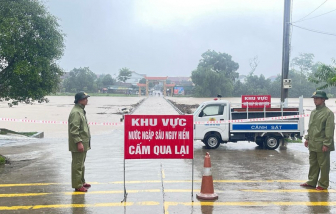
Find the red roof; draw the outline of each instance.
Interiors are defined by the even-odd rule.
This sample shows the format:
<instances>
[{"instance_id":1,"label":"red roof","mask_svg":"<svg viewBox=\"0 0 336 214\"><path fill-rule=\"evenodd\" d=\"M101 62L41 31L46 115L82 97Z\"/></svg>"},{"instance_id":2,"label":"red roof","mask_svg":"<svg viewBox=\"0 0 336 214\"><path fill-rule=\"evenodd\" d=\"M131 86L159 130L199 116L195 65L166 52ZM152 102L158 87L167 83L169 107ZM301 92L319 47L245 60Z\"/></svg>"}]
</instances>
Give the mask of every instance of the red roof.
<instances>
[{"instance_id":1,"label":"red roof","mask_svg":"<svg viewBox=\"0 0 336 214\"><path fill-rule=\"evenodd\" d=\"M147 85L145 84L138 83L136 84L140 87L145 87Z\"/></svg>"},{"instance_id":2,"label":"red roof","mask_svg":"<svg viewBox=\"0 0 336 214\"><path fill-rule=\"evenodd\" d=\"M168 77L145 77L145 79L150 80L167 80Z\"/></svg>"}]
</instances>

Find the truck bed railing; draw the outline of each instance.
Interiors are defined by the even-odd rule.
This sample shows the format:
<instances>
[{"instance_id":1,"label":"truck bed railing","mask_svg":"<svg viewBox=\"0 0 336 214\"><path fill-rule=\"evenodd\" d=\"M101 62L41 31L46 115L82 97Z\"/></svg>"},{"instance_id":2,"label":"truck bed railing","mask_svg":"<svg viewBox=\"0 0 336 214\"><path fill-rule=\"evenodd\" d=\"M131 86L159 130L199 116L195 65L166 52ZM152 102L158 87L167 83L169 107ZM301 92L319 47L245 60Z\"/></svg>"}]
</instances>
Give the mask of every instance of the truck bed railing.
<instances>
[{"instance_id":1,"label":"truck bed railing","mask_svg":"<svg viewBox=\"0 0 336 214\"><path fill-rule=\"evenodd\" d=\"M242 108L242 103L231 103L231 112L230 112L232 120L243 119L265 118L270 117L288 116L295 115L300 115L304 114L303 107L303 97L302 95L299 99L299 103L295 102L288 103L288 101L286 98L285 102L271 103L265 103L264 107L262 108L249 108L249 107L248 103L244 103L247 104L247 108ZM301 134L301 137L304 133L304 118L293 118L290 120L294 120L299 121L299 130L301 130L300 136ZM268 108L265 106L270 104L272 108ZM297 104L293 106L292 107L293 104ZM285 119L280 119L283 120Z\"/></svg>"}]
</instances>

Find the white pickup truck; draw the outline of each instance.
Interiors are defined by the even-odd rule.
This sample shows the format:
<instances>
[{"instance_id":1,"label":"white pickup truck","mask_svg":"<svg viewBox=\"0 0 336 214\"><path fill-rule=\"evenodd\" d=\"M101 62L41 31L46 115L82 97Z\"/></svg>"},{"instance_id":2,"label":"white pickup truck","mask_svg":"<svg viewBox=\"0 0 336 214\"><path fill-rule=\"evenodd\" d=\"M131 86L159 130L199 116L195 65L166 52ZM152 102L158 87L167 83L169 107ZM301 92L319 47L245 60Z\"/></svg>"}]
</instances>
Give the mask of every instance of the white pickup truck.
<instances>
[{"instance_id":1,"label":"white pickup truck","mask_svg":"<svg viewBox=\"0 0 336 214\"><path fill-rule=\"evenodd\" d=\"M296 137L301 139L304 134L304 117L285 119L277 119L261 121L234 122L230 120L238 120L287 116L298 115L303 115L303 97L298 98L299 103L297 107L283 107L288 104L281 103L276 107L272 104L270 108L233 108L230 102L223 100L215 100L204 102L197 108L193 114L194 118L194 140L200 140L210 149L215 149L219 147L220 143L243 141L250 141L255 143L260 146L264 146L269 149L276 149L285 138ZM224 123L206 123L209 121L221 121Z\"/></svg>"}]
</instances>

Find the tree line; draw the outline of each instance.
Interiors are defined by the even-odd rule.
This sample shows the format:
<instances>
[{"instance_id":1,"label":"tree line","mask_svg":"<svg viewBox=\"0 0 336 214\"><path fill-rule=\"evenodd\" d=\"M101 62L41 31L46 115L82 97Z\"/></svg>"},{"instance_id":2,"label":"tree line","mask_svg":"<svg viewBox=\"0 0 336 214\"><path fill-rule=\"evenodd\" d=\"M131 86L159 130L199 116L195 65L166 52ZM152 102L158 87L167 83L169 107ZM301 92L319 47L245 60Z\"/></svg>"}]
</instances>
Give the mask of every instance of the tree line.
<instances>
[{"instance_id":1,"label":"tree line","mask_svg":"<svg viewBox=\"0 0 336 214\"><path fill-rule=\"evenodd\" d=\"M98 75L91 71L89 67L82 68L75 68L69 72L68 76L65 77L63 81L61 81L59 87L61 92L70 92L75 93L79 91L93 92L95 93L102 89L102 88L106 88L112 85L116 84L117 81L124 82L131 77L132 73L129 68L121 68L117 77L113 78L110 74L104 74Z\"/></svg>"},{"instance_id":2,"label":"tree line","mask_svg":"<svg viewBox=\"0 0 336 214\"><path fill-rule=\"evenodd\" d=\"M267 78L262 74L258 76L254 74L255 71L259 63L257 57L253 58L250 63L251 71L243 78L239 79L239 74L237 71L239 67L239 64L233 61L231 56L227 54L209 50L203 54L196 69L192 73L192 80L195 85L194 90L194 95L198 97L213 97L219 94L225 97L239 97L242 95L270 95L273 97L281 97L281 76L279 75L273 80ZM316 89L324 89L329 96L330 97L335 97L336 91L336 64L335 60L332 60L333 65L328 65L318 62L314 62L314 54L308 53L303 53L292 59L290 65L289 77L292 81L292 87L289 91L289 97L298 97L302 95L309 98Z\"/></svg>"}]
</instances>

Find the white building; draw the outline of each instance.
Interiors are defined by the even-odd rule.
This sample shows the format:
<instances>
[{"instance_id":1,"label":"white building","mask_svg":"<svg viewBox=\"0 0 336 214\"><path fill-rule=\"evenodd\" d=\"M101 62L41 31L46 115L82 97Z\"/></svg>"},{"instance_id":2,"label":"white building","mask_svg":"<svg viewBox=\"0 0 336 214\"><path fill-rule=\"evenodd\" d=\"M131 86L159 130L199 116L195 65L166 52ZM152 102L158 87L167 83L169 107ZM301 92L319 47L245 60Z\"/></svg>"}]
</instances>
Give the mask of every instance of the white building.
<instances>
[{"instance_id":1,"label":"white building","mask_svg":"<svg viewBox=\"0 0 336 214\"><path fill-rule=\"evenodd\" d=\"M132 76L128 79L127 79L125 83L132 83L130 84L135 85L142 79L147 75L143 74L139 74L134 71L132 71Z\"/></svg>"}]
</instances>

